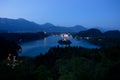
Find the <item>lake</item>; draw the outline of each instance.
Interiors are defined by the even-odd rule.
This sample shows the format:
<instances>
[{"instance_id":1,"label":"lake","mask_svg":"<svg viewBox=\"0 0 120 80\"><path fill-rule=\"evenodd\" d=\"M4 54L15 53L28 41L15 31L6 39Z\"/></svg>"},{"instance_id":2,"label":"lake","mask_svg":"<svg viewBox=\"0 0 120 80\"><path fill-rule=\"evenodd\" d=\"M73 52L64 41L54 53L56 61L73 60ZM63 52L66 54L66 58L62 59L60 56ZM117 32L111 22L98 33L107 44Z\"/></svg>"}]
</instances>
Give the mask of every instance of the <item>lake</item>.
<instances>
[{"instance_id":1,"label":"lake","mask_svg":"<svg viewBox=\"0 0 120 80\"><path fill-rule=\"evenodd\" d=\"M40 54L46 54L44 53L48 52L48 50L52 47L56 47L58 44L59 46L58 41L59 40L63 38L60 36L49 36L49 37L42 39L44 40L39 40L28 42L21 44L22 49L22 53L19 54L19 56L27 56L34 57ZM99 48L99 46L92 44L87 41L83 40L79 40L79 41L71 37L66 38L68 39L72 42L71 46L79 46L87 48L91 48L91 49L95 48Z\"/></svg>"}]
</instances>

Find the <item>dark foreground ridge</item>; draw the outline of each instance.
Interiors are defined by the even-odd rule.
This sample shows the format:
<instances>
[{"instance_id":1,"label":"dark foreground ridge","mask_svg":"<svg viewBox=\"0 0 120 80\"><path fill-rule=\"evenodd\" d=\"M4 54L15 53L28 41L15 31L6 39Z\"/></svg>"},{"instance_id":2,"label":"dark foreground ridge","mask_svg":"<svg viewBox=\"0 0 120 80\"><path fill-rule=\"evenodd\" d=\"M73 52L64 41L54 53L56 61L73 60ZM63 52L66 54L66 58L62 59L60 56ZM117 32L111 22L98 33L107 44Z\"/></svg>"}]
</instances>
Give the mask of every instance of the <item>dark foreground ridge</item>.
<instances>
[{"instance_id":1,"label":"dark foreground ridge","mask_svg":"<svg viewBox=\"0 0 120 80\"><path fill-rule=\"evenodd\" d=\"M0 63L0 80L120 80L120 45L116 45L116 46L107 47L103 47L99 49L88 49L80 47L60 47L58 46L50 49L46 54L42 55L42 54L34 58L26 57L18 57L17 65L16 63L12 63L15 61L12 59L7 57L11 56L10 55L5 58L1 58ZM0 56L4 55L5 53L4 52L0 52ZM13 47L13 51L15 51ZM12 49L9 47L8 47L8 48ZM7 49L5 48L4 48L5 50Z\"/></svg>"}]
</instances>

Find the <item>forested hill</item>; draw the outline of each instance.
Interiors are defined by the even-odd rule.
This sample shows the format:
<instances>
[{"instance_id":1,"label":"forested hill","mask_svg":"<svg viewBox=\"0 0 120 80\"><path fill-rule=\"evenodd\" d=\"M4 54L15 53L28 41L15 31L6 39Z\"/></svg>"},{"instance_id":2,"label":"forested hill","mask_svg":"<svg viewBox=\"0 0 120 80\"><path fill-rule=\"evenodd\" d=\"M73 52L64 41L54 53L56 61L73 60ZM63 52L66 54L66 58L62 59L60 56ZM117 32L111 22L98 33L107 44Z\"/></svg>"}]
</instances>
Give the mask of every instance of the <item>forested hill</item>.
<instances>
[{"instance_id":1,"label":"forested hill","mask_svg":"<svg viewBox=\"0 0 120 80\"><path fill-rule=\"evenodd\" d=\"M37 32L35 33L0 33L0 36L6 39L7 40L12 41L17 43L21 43L30 41L42 39L48 36L49 35L43 32Z\"/></svg>"},{"instance_id":2,"label":"forested hill","mask_svg":"<svg viewBox=\"0 0 120 80\"><path fill-rule=\"evenodd\" d=\"M115 30L107 31L103 33L101 31L97 29L88 29L90 30L82 31L81 31L74 36L75 38L80 39L84 39L96 44L104 46L103 45L109 46L112 45L117 45L115 44L120 45L120 31L119 30Z\"/></svg>"},{"instance_id":3,"label":"forested hill","mask_svg":"<svg viewBox=\"0 0 120 80\"><path fill-rule=\"evenodd\" d=\"M76 34L76 36L81 37L97 37L102 36L102 32L100 30L93 28L94 29L89 29L84 31L80 31L80 32Z\"/></svg>"}]
</instances>

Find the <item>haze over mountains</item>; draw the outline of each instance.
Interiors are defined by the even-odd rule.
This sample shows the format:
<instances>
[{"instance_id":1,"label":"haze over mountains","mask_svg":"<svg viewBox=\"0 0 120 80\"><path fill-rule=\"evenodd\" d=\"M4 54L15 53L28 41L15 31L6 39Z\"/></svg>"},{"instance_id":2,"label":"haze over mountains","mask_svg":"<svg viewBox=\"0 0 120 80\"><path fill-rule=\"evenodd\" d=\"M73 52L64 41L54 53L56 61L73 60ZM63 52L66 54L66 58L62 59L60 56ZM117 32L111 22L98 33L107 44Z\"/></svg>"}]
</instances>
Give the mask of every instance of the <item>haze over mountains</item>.
<instances>
[{"instance_id":1,"label":"haze over mountains","mask_svg":"<svg viewBox=\"0 0 120 80\"><path fill-rule=\"evenodd\" d=\"M6 32L4 31L11 32L36 32L40 31L53 32L77 32L81 31L86 30L86 28L82 26L78 25L71 27L56 26L50 23L41 24L37 24L37 23L26 20L22 18L16 19L1 18L0 19L0 28L1 32Z\"/></svg>"}]
</instances>

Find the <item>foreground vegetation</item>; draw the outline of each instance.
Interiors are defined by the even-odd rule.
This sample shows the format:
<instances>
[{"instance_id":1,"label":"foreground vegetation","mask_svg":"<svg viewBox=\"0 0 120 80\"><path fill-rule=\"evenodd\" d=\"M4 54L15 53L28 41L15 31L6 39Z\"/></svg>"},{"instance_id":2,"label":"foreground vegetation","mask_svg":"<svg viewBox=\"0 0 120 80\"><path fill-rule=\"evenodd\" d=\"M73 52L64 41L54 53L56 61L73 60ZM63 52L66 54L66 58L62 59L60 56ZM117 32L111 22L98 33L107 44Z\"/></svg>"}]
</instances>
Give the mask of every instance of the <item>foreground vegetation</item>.
<instances>
[{"instance_id":1,"label":"foreground vegetation","mask_svg":"<svg viewBox=\"0 0 120 80\"><path fill-rule=\"evenodd\" d=\"M19 57L19 61L17 65L14 67L6 65L7 63L7 61L5 60L1 60L0 63L0 80L40 80L120 80L120 45L115 45L117 46L105 47L104 47L100 49L87 49L79 47L67 47L63 48L58 46L50 49L45 55L40 54L40 55L34 58L26 57Z\"/></svg>"}]
</instances>

